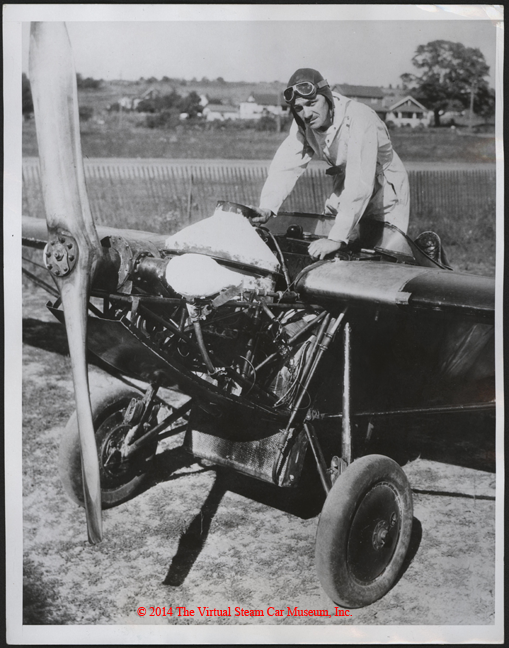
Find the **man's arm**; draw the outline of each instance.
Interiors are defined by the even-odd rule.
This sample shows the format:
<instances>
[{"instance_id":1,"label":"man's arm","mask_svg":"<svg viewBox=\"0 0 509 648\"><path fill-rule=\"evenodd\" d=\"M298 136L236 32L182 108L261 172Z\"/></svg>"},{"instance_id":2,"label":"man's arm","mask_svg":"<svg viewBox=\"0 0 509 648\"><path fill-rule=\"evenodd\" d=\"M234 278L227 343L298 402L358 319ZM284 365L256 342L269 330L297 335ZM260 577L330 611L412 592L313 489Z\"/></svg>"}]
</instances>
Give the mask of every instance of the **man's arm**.
<instances>
[{"instance_id":1,"label":"man's arm","mask_svg":"<svg viewBox=\"0 0 509 648\"><path fill-rule=\"evenodd\" d=\"M262 190L260 201L260 210L269 210L276 215L281 205L292 190L297 180L304 171L312 158L313 153L294 120L290 129L289 135L280 146L270 166L268 176Z\"/></svg>"}]
</instances>

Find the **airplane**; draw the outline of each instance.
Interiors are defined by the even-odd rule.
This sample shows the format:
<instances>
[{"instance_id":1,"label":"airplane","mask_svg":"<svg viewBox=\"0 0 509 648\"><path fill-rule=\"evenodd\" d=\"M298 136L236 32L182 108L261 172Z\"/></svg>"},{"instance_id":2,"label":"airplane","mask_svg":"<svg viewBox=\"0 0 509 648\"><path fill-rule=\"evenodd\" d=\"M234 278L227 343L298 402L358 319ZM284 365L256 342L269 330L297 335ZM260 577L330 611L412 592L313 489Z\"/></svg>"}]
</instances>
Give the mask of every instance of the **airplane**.
<instances>
[{"instance_id":1,"label":"airplane","mask_svg":"<svg viewBox=\"0 0 509 648\"><path fill-rule=\"evenodd\" d=\"M23 216L22 244L43 250L44 263L53 284L27 273L56 298L48 309L66 326L77 409L67 424L60 450L60 472L64 488L73 501L85 508L89 541L98 544L103 536L101 511L134 497L149 476L159 440L185 432L183 445L196 457L284 489L300 484L311 464L327 497L318 522L315 554L318 577L325 592L338 605L349 608L365 607L384 596L399 578L410 543L413 515L412 491L406 475L396 461L382 454L362 454L366 434L378 420L462 412L495 412L494 279L453 271L444 258L431 253L393 226L380 225L372 248L350 247L316 263L307 253L309 242L327 234L333 221L319 214L283 213L261 228L250 224L251 207L220 200L212 216L169 236L142 231L95 226L88 202L81 150L76 81L70 44L64 22L31 24L30 69L46 220ZM89 391L86 354L92 354L111 375L131 377L148 385L144 394L124 384L99 394ZM175 408L160 398L161 389L178 390L190 398Z\"/></svg>"}]
</instances>

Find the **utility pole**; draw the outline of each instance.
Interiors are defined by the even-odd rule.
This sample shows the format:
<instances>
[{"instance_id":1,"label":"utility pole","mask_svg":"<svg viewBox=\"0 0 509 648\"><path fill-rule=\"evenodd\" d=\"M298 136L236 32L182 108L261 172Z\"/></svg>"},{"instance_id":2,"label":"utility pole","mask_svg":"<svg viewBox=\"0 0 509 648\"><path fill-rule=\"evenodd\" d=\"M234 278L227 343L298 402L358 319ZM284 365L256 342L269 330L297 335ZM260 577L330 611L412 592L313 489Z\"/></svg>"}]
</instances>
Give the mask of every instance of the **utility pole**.
<instances>
[{"instance_id":1,"label":"utility pole","mask_svg":"<svg viewBox=\"0 0 509 648\"><path fill-rule=\"evenodd\" d=\"M279 84L278 82L277 103L276 124L277 133L280 133L281 129L281 94Z\"/></svg>"},{"instance_id":2,"label":"utility pole","mask_svg":"<svg viewBox=\"0 0 509 648\"><path fill-rule=\"evenodd\" d=\"M470 94L470 102L469 123L469 130L472 131L473 125L473 115L474 95L476 86L476 82L475 79L472 83Z\"/></svg>"}]
</instances>

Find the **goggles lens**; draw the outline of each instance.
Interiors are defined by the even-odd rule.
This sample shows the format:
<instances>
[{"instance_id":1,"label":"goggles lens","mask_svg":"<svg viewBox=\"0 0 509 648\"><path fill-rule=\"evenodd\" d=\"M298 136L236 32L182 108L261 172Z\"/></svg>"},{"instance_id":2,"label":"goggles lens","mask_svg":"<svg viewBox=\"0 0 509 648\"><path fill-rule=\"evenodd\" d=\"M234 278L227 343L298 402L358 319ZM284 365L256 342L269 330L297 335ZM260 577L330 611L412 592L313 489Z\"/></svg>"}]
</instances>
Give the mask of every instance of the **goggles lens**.
<instances>
[{"instance_id":1,"label":"goggles lens","mask_svg":"<svg viewBox=\"0 0 509 648\"><path fill-rule=\"evenodd\" d=\"M285 89L283 93L286 102L290 103L294 100L296 96L300 96L304 98L314 97L319 89L329 84L325 79L315 85L314 83L305 81L298 83Z\"/></svg>"}]
</instances>

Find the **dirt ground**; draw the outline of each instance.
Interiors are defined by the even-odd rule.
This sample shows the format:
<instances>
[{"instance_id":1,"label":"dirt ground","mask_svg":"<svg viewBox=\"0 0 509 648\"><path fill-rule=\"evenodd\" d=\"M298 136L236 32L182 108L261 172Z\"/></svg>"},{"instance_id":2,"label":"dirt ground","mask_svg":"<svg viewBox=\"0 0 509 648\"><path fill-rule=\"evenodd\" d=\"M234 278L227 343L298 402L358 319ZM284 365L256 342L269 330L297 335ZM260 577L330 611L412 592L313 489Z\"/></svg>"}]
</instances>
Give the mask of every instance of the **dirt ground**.
<instances>
[{"instance_id":1,"label":"dirt ground","mask_svg":"<svg viewBox=\"0 0 509 648\"><path fill-rule=\"evenodd\" d=\"M495 524L494 421L441 419L378 435L372 447L401 461L414 492L414 520L410 552L401 578L386 596L369 607L351 611L352 617L313 618L269 617L266 608L328 609L333 615L334 605L321 588L314 570L314 544L318 511L303 517L295 514L293 505L277 490L207 468L167 440L160 446L152 479L146 490L134 499L103 513L104 541L95 547L88 543L84 510L69 501L64 492L57 473L58 442L75 405L65 333L44 306L48 296L36 288L24 292L23 325L23 419L24 625L159 624L395 625L485 625L494 623ZM242 609L264 610L264 617L201 617L197 607ZM113 379L93 365L89 368L91 384L101 387ZM150 607L173 608L173 616L150 616ZM176 606L196 611L193 618L176 616ZM141 605L148 610L143 618L136 613Z\"/></svg>"}]
</instances>

